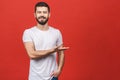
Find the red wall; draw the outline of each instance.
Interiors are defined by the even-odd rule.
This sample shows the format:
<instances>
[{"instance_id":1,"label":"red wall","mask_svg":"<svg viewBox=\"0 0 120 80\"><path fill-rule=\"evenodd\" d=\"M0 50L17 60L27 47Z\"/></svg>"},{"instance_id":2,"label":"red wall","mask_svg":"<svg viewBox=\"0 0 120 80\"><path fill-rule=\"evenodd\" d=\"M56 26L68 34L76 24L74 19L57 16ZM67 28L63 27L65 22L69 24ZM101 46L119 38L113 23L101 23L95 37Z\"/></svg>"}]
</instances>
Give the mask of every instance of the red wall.
<instances>
[{"instance_id":1,"label":"red wall","mask_svg":"<svg viewBox=\"0 0 120 80\"><path fill-rule=\"evenodd\" d=\"M60 29L63 35L65 45L70 47L70 49L65 52L66 57L65 60L65 66L64 66L62 74L60 76L60 80L120 80L120 58L119 60L120 54L120 1L118 0L42 0L47 2L51 7L51 17L49 21L50 25L54 26ZM36 22L33 15L35 2L39 1L41 0L1 0L0 5L0 59L0 80L27 80L29 67L29 59L23 45L22 40L22 34L24 30L25 29L35 25L37 23Z\"/></svg>"}]
</instances>

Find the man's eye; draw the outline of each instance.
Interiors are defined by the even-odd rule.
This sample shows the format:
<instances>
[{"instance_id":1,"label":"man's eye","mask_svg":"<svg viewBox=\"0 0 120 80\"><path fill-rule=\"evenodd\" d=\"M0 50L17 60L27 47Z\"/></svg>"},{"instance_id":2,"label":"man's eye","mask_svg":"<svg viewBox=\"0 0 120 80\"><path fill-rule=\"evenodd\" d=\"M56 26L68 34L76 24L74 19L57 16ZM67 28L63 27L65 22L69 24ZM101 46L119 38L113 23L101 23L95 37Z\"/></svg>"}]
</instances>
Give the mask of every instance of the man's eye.
<instances>
[{"instance_id":1,"label":"man's eye","mask_svg":"<svg viewBox=\"0 0 120 80\"><path fill-rule=\"evenodd\" d=\"M36 12L39 13L41 13L41 11Z\"/></svg>"},{"instance_id":2,"label":"man's eye","mask_svg":"<svg viewBox=\"0 0 120 80\"><path fill-rule=\"evenodd\" d=\"M48 13L46 11L42 13Z\"/></svg>"}]
</instances>

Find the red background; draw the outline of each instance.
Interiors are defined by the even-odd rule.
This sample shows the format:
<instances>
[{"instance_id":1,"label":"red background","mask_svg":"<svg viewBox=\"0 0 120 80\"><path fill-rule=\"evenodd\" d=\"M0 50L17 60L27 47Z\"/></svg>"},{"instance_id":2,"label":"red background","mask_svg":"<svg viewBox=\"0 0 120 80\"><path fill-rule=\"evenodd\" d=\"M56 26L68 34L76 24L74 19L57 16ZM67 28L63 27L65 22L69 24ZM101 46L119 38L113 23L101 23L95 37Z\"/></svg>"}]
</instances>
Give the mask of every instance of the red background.
<instances>
[{"instance_id":1,"label":"red background","mask_svg":"<svg viewBox=\"0 0 120 80\"><path fill-rule=\"evenodd\" d=\"M50 5L51 9L51 17L49 21L50 25L55 26L55 27L60 29L63 35L65 45L70 47L70 49L65 52L66 57L65 60L65 64L62 73L59 78L61 80L120 80L120 26L120 1L118 0L43 0L45 1ZM24 29L34 26L36 23L33 13L34 11L34 6L36 2L41 1L39 0L1 0L0 5L0 80L27 80L29 67L29 59L22 42L22 36Z\"/></svg>"}]
</instances>

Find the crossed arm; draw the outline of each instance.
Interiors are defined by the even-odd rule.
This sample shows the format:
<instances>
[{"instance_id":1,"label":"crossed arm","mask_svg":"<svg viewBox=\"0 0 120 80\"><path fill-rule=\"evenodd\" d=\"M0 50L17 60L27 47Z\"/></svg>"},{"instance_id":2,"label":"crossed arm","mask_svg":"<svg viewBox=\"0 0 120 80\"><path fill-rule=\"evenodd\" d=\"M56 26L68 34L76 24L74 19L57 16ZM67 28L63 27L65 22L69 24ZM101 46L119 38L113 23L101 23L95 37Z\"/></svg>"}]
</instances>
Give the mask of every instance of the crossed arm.
<instances>
[{"instance_id":1,"label":"crossed arm","mask_svg":"<svg viewBox=\"0 0 120 80\"><path fill-rule=\"evenodd\" d=\"M53 48L46 50L37 50L36 52L33 42L24 42L24 45L26 50L28 54L31 59L36 59L44 57L55 52L60 52L60 53L65 50L69 48L70 47L64 47L61 45L62 46L57 46Z\"/></svg>"},{"instance_id":2,"label":"crossed arm","mask_svg":"<svg viewBox=\"0 0 120 80\"><path fill-rule=\"evenodd\" d=\"M58 77L60 74L62 70L62 68L64 64L64 50L66 50L70 47L63 47L63 45L54 47L54 48L47 50L38 50L36 51L33 43L31 42L25 42L24 45L26 50L28 54L31 59L39 59L46 56L55 52L58 52L58 69L57 70L52 72L51 75L51 76Z\"/></svg>"},{"instance_id":3,"label":"crossed arm","mask_svg":"<svg viewBox=\"0 0 120 80\"><path fill-rule=\"evenodd\" d=\"M24 42L24 45L29 57L32 59L36 59L41 58L53 53L54 51L55 53L55 48L47 50L37 50L36 52L33 42Z\"/></svg>"}]
</instances>

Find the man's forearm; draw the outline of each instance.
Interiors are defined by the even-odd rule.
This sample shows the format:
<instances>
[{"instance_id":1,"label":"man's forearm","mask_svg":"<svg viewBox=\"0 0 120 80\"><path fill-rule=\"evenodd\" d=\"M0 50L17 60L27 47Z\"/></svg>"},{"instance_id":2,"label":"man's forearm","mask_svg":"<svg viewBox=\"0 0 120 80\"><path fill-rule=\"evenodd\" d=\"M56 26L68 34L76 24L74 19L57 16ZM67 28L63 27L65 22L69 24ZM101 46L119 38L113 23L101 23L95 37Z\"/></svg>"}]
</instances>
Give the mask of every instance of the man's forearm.
<instances>
[{"instance_id":1,"label":"man's forearm","mask_svg":"<svg viewBox=\"0 0 120 80\"><path fill-rule=\"evenodd\" d=\"M54 49L50 49L48 50L43 50L33 51L29 52L29 55L31 59L36 59L44 57L55 52L55 50Z\"/></svg>"},{"instance_id":2,"label":"man's forearm","mask_svg":"<svg viewBox=\"0 0 120 80\"><path fill-rule=\"evenodd\" d=\"M64 51L59 51L58 56L59 57L58 60L58 68L61 72L64 65L64 57L65 59Z\"/></svg>"}]
</instances>

